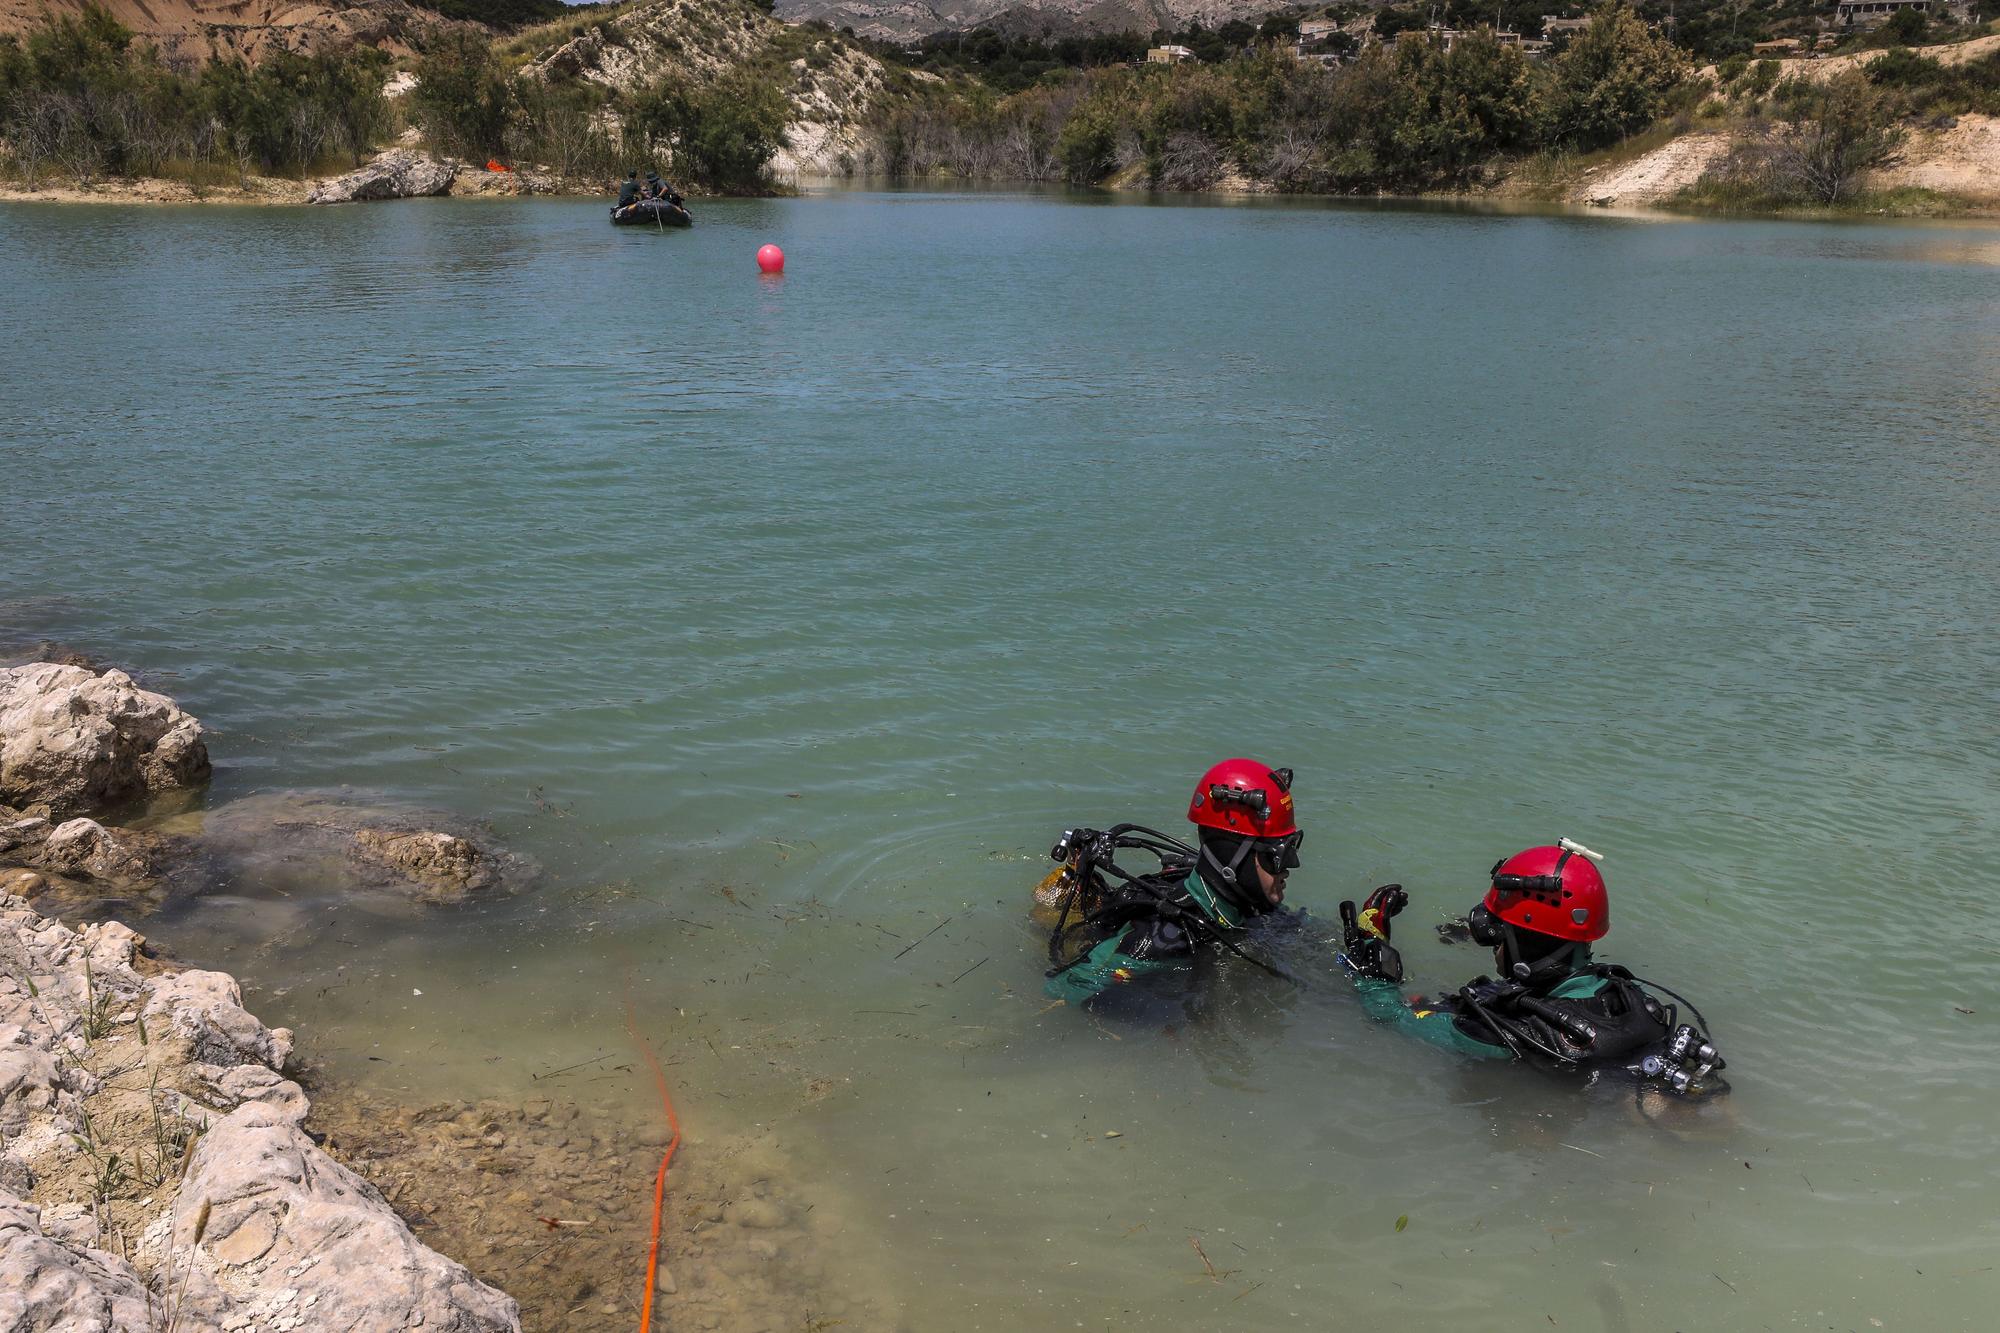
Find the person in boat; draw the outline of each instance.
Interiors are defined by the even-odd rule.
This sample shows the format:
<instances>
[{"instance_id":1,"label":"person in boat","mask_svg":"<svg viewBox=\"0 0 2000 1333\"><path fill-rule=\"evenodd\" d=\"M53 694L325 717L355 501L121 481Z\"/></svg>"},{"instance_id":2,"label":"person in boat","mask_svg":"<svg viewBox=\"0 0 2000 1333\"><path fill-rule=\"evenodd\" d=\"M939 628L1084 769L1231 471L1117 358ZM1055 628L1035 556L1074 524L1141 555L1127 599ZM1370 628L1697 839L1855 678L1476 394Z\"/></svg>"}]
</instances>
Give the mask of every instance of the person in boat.
<instances>
[{"instance_id":1,"label":"person in boat","mask_svg":"<svg viewBox=\"0 0 2000 1333\"><path fill-rule=\"evenodd\" d=\"M683 205L683 196L654 172L648 172L646 179L646 186L643 197L650 200L657 200L677 206Z\"/></svg>"},{"instance_id":2,"label":"person in boat","mask_svg":"<svg viewBox=\"0 0 2000 1333\"><path fill-rule=\"evenodd\" d=\"M1724 1067L1699 1010L1680 996L1617 965L1596 962L1590 947L1610 930L1608 893L1596 853L1566 838L1552 845L1532 847L1493 864L1488 892L1463 922L1439 927L1448 940L1461 936L1492 950L1498 979L1482 976L1437 999L1403 998L1403 961L1391 941L1391 922L1408 905L1408 894L1394 883L1375 890L1358 910L1352 901L1342 902L1343 949L1337 958L1354 980L1365 1013L1402 1031L1445 1049L1481 1058L1522 1060L1555 1070L1622 1068L1672 1094L1696 1095L1727 1090L1717 1072Z\"/></svg>"},{"instance_id":3,"label":"person in boat","mask_svg":"<svg viewBox=\"0 0 2000 1333\"><path fill-rule=\"evenodd\" d=\"M1049 997L1084 1004L1161 973L1192 970L1197 959L1220 951L1275 972L1237 943L1253 920L1282 913L1289 871L1298 867L1303 834L1295 821L1291 771L1239 757L1216 764L1201 777L1191 799L1187 816L1195 826L1195 844L1138 825L1066 830L1050 855L1063 866L1044 883L1044 901L1061 909L1047 944L1051 966L1044 986ZM1116 864L1123 850L1156 857L1159 869L1137 875Z\"/></svg>"},{"instance_id":4,"label":"person in boat","mask_svg":"<svg viewBox=\"0 0 2000 1333\"><path fill-rule=\"evenodd\" d=\"M627 208L641 197L641 189L637 169L628 172L627 178L621 183L615 208L620 209Z\"/></svg>"}]
</instances>

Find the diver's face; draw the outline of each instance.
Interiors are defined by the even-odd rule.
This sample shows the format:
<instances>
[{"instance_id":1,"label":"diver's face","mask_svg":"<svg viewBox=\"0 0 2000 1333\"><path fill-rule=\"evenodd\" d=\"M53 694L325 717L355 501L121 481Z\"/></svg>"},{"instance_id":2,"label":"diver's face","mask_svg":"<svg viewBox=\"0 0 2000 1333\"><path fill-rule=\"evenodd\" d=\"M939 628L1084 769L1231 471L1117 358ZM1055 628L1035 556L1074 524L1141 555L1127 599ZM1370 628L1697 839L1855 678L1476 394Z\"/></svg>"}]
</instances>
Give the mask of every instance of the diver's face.
<instances>
[{"instance_id":1,"label":"diver's face","mask_svg":"<svg viewBox=\"0 0 2000 1333\"><path fill-rule=\"evenodd\" d=\"M1274 872L1267 867L1267 858L1254 854L1251 859L1254 865L1258 886L1268 903L1274 907L1282 904L1289 871L1282 866Z\"/></svg>"}]
</instances>

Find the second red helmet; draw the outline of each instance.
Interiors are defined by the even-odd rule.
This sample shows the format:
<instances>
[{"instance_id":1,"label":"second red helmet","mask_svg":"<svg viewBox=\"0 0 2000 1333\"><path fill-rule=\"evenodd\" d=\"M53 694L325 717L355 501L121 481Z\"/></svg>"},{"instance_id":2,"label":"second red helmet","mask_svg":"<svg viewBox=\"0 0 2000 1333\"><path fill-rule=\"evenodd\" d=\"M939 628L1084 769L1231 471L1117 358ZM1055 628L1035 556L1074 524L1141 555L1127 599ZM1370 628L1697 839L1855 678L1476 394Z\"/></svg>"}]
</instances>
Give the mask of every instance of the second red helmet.
<instances>
[{"instance_id":1,"label":"second red helmet","mask_svg":"<svg viewBox=\"0 0 2000 1333\"><path fill-rule=\"evenodd\" d=\"M1609 905L1605 881L1594 862L1561 846L1540 846L1524 850L1495 864L1490 888L1484 900L1485 908L1501 921L1523 929L1573 942L1589 942L1603 938L1609 930Z\"/></svg>"},{"instance_id":2,"label":"second red helmet","mask_svg":"<svg viewBox=\"0 0 2000 1333\"><path fill-rule=\"evenodd\" d=\"M1291 769L1275 769L1250 758L1232 758L1213 765L1198 781L1187 816L1195 825L1251 838L1284 838L1297 832L1291 788L1293 775Z\"/></svg>"}]
</instances>

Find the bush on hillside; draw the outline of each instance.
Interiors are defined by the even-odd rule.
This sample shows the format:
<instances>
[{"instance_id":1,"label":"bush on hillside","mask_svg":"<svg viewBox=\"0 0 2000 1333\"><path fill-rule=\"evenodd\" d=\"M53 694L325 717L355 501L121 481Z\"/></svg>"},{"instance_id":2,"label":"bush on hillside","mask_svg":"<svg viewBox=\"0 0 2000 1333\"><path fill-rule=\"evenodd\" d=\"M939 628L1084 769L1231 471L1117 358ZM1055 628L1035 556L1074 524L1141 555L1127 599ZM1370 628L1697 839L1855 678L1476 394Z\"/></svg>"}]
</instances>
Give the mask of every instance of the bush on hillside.
<instances>
[{"instance_id":1,"label":"bush on hillside","mask_svg":"<svg viewBox=\"0 0 2000 1333\"><path fill-rule=\"evenodd\" d=\"M1864 67L1868 82L1891 93L1905 114L1923 117L1971 113L2000 114L2000 53L1994 53L1977 60L1950 65L1904 48L1892 48Z\"/></svg>"},{"instance_id":2,"label":"bush on hillside","mask_svg":"<svg viewBox=\"0 0 2000 1333\"><path fill-rule=\"evenodd\" d=\"M481 160L503 151L510 110L510 85L499 59L484 36L474 31L455 31L439 37L419 60L415 72L419 84L411 95L414 114L427 140L443 151Z\"/></svg>"},{"instance_id":3,"label":"bush on hillside","mask_svg":"<svg viewBox=\"0 0 2000 1333\"><path fill-rule=\"evenodd\" d=\"M1360 62L1357 72L1365 92L1375 92L1378 105L1354 107L1348 114L1360 122L1378 169L1396 184L1423 186L1459 181L1492 156L1529 147L1536 118L1536 104L1528 63L1517 49L1499 44L1490 30L1483 29L1457 41L1447 52L1442 43L1414 36Z\"/></svg>"},{"instance_id":4,"label":"bush on hillside","mask_svg":"<svg viewBox=\"0 0 2000 1333\"><path fill-rule=\"evenodd\" d=\"M51 166L86 185L104 175L182 175L201 184L204 169L300 173L336 156L358 160L384 132L389 113L380 91L386 59L370 49L306 56L282 51L254 69L234 61L215 61L193 74L167 66L150 45L138 45L107 11L93 4L77 15L54 17L21 40L0 37L0 134L9 144L17 168L32 185Z\"/></svg>"},{"instance_id":5,"label":"bush on hillside","mask_svg":"<svg viewBox=\"0 0 2000 1333\"><path fill-rule=\"evenodd\" d=\"M559 176L571 180L619 176L626 169L603 93L593 85L574 83L563 85L536 79L518 79L512 84L513 114L506 138L512 158L547 164Z\"/></svg>"},{"instance_id":6,"label":"bush on hillside","mask_svg":"<svg viewBox=\"0 0 2000 1333\"><path fill-rule=\"evenodd\" d=\"M1920 45L1929 31L1929 19L1920 10L1904 9L1895 13L1876 31L1879 39L1904 47Z\"/></svg>"},{"instance_id":7,"label":"bush on hillside","mask_svg":"<svg viewBox=\"0 0 2000 1333\"><path fill-rule=\"evenodd\" d=\"M753 191L765 185L768 166L781 143L790 108L773 83L749 70L735 70L711 84L697 85L670 78L635 96L625 119L625 141L644 150L667 151L675 173L721 191Z\"/></svg>"},{"instance_id":8,"label":"bush on hillside","mask_svg":"<svg viewBox=\"0 0 2000 1333\"><path fill-rule=\"evenodd\" d=\"M1820 83L1790 79L1775 90L1773 119L1757 126L1737 144L1728 161L1703 184L1708 197L1752 208L1793 205L1829 206L1848 202L1856 196L1867 171L1886 162L1902 139L1894 98L1872 84L1862 71L1849 70Z\"/></svg>"}]
</instances>

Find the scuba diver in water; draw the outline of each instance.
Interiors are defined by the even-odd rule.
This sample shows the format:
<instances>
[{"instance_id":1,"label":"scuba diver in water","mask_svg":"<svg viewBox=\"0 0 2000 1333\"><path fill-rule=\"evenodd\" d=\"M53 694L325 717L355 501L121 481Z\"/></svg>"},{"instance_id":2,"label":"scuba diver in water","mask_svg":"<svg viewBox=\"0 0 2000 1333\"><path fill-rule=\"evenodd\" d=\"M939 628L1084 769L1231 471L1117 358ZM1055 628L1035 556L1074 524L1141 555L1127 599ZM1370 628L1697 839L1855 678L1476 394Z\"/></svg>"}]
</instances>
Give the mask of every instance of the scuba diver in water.
<instances>
[{"instance_id":1,"label":"scuba diver in water","mask_svg":"<svg viewBox=\"0 0 2000 1333\"><path fill-rule=\"evenodd\" d=\"M1132 823L1103 830L1067 829L1050 854L1064 866L1045 882L1061 911L1047 944L1051 966L1044 989L1053 998L1082 1004L1146 976L1190 965L1213 946L1275 973L1274 968L1243 952L1234 940L1252 919L1280 912L1289 871L1297 867L1303 835L1295 822L1291 771L1240 758L1217 763L1199 780L1187 813L1197 829L1197 846ZM1115 863L1119 851L1145 852L1160 861L1157 871L1135 875Z\"/></svg>"},{"instance_id":2,"label":"scuba diver in water","mask_svg":"<svg viewBox=\"0 0 2000 1333\"><path fill-rule=\"evenodd\" d=\"M1566 838L1553 845L1530 848L1494 864L1489 891L1462 927L1473 942L1493 949L1498 979L1480 976L1446 997L1406 1002L1398 986L1404 975L1400 955L1390 942L1391 922L1409 900L1399 884L1376 889L1358 911L1351 900L1341 903L1345 947L1338 959L1352 975L1367 1014L1445 1049L1487 1058L1524 1060L1555 1070L1625 1068L1641 1082L1681 1096L1724 1092L1729 1085L1715 1073L1724 1067L1698 1010L1683 998L1618 966L1594 962L1590 946L1610 929L1608 895L1596 853ZM1690 1022L1682 1022L1678 1005L1684 1005ZM1457 927L1439 927L1449 939Z\"/></svg>"}]
</instances>

